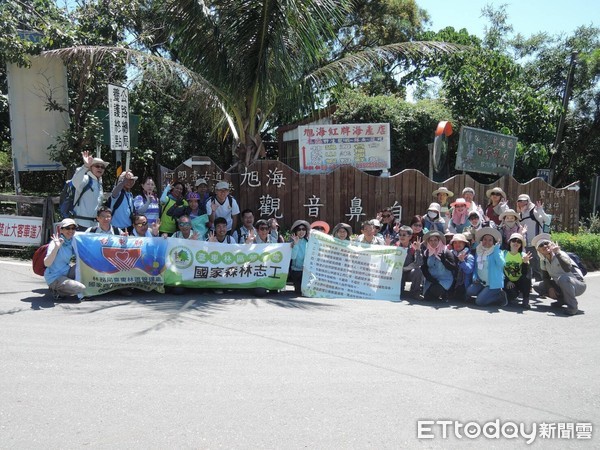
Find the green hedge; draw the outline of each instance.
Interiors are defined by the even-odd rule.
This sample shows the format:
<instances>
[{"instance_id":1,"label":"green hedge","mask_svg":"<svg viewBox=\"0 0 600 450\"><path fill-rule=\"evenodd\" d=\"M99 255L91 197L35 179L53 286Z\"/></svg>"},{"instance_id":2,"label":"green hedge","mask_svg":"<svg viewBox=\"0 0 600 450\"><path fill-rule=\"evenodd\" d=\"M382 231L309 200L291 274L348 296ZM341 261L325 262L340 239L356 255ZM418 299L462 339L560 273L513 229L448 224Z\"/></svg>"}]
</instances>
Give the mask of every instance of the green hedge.
<instances>
[{"instance_id":1,"label":"green hedge","mask_svg":"<svg viewBox=\"0 0 600 450\"><path fill-rule=\"evenodd\" d=\"M600 266L600 234L586 233L582 233L574 235L569 233L558 233L552 233L552 237L560 246L562 250L575 253L582 259L588 270L597 270Z\"/></svg>"}]
</instances>

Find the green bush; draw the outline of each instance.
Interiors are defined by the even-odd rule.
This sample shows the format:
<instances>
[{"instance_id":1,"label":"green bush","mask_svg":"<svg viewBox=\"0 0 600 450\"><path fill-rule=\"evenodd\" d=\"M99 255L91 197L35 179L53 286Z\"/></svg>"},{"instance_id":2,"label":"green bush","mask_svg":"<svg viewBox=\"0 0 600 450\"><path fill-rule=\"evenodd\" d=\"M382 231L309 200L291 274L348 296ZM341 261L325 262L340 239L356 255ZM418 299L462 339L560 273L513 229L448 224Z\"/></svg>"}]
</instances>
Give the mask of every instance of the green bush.
<instances>
[{"instance_id":1,"label":"green bush","mask_svg":"<svg viewBox=\"0 0 600 450\"><path fill-rule=\"evenodd\" d=\"M588 270L595 270L600 268L600 234L586 233L580 233L575 235L565 232L561 233L552 233L552 237L560 246L562 250L575 253L582 259Z\"/></svg>"}]
</instances>

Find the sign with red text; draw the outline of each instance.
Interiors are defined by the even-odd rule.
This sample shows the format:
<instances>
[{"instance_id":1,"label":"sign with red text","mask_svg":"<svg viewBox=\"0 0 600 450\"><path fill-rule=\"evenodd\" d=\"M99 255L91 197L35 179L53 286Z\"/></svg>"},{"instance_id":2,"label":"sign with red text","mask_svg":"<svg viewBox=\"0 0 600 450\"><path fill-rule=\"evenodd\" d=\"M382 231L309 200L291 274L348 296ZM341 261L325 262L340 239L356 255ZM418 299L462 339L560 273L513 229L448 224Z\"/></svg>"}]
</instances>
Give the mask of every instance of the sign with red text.
<instances>
[{"instance_id":1,"label":"sign with red text","mask_svg":"<svg viewBox=\"0 0 600 450\"><path fill-rule=\"evenodd\" d=\"M4 215L0 215L0 244L16 246L37 246L41 245L42 233L42 218L38 217Z\"/></svg>"},{"instance_id":2,"label":"sign with red text","mask_svg":"<svg viewBox=\"0 0 600 450\"><path fill-rule=\"evenodd\" d=\"M351 165L362 171L386 171L391 167L390 156L390 128L389 123L375 123L371 124L335 124L298 126L298 132L300 167L300 172L313 174L330 172L343 165Z\"/></svg>"}]
</instances>

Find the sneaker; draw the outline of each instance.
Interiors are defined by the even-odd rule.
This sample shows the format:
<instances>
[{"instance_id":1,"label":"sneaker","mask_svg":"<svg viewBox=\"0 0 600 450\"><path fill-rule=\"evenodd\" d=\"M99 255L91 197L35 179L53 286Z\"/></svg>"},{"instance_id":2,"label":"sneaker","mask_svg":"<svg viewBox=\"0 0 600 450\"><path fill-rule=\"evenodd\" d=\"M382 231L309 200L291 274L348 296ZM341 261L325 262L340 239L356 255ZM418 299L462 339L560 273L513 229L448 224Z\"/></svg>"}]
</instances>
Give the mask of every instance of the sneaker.
<instances>
[{"instance_id":1,"label":"sneaker","mask_svg":"<svg viewBox=\"0 0 600 450\"><path fill-rule=\"evenodd\" d=\"M529 310L531 309L531 305L530 307L529 303L523 303L522 306L523 309L525 310Z\"/></svg>"},{"instance_id":2,"label":"sneaker","mask_svg":"<svg viewBox=\"0 0 600 450\"><path fill-rule=\"evenodd\" d=\"M555 301L551 303L550 306L554 308L560 308L565 305L564 304L562 301Z\"/></svg>"},{"instance_id":3,"label":"sneaker","mask_svg":"<svg viewBox=\"0 0 600 450\"><path fill-rule=\"evenodd\" d=\"M565 313L570 316L576 315L578 312L578 308L576 307L568 307L565 309Z\"/></svg>"}]
</instances>

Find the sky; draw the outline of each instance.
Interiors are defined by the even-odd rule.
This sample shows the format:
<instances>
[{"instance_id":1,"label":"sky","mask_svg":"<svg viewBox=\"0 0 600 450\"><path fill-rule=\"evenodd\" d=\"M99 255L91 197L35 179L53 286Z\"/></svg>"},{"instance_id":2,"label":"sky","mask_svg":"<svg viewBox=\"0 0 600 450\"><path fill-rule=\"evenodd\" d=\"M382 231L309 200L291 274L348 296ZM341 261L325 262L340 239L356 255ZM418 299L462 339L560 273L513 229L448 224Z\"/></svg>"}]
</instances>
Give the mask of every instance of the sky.
<instances>
[{"instance_id":1,"label":"sky","mask_svg":"<svg viewBox=\"0 0 600 450\"><path fill-rule=\"evenodd\" d=\"M514 33L520 33L526 37L539 32L546 32L552 35L561 33L570 34L579 26L584 25L600 26L600 9L596 0L488 0L417 0L418 6L428 12L432 22L430 29L435 32L450 25L458 30L465 27L470 34L483 37L484 27L489 24L488 20L481 17L481 11L485 5L490 4L496 7L506 4L506 10L508 17L507 23L513 26Z\"/></svg>"}]
</instances>

